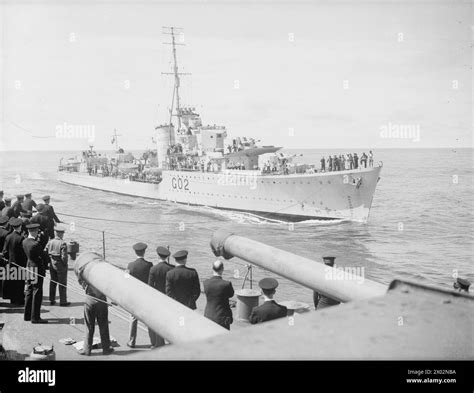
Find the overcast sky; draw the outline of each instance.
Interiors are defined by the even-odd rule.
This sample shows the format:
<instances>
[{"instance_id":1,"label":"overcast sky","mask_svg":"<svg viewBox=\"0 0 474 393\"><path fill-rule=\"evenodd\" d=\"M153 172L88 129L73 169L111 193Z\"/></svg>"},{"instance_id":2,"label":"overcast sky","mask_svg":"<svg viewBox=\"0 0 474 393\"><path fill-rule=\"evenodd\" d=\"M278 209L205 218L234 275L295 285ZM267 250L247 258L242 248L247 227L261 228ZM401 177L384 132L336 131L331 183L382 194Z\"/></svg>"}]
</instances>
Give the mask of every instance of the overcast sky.
<instances>
[{"instance_id":1,"label":"overcast sky","mask_svg":"<svg viewBox=\"0 0 474 393\"><path fill-rule=\"evenodd\" d=\"M172 79L160 73L171 71L171 46L161 44L170 38L162 34L162 25L184 27L184 46L178 46L179 70L193 74L182 79L182 103L196 107L205 124L225 125L231 136L253 136L265 143L293 148L472 147L472 87L471 28L472 6L469 1L409 2L389 2L385 1L320 3L260 2L256 5L235 2L185 1L178 4L146 1L135 3L81 1L65 6L58 2L0 4L2 34L0 150L60 150L85 149L89 144L87 137L65 138L57 133L64 125L94 129L94 144L97 149L110 149L114 127L121 134L120 145L127 149L142 149L152 146L151 138L156 125L168 120L167 109L171 101ZM413 132L408 139L386 134L401 126Z\"/></svg>"}]
</instances>

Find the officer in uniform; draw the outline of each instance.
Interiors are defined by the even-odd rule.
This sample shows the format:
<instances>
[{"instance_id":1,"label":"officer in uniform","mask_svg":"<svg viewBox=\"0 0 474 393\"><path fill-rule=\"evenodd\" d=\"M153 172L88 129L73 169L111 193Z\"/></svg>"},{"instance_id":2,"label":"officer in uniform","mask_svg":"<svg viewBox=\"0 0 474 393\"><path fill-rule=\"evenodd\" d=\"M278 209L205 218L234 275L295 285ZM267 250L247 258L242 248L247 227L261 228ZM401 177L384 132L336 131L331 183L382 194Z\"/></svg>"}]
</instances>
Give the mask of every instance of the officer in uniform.
<instances>
[{"instance_id":1,"label":"officer in uniform","mask_svg":"<svg viewBox=\"0 0 474 393\"><path fill-rule=\"evenodd\" d=\"M30 224L27 227L29 234L27 238L23 240L23 249L27 257L27 268L30 269L28 278L26 282L25 297L25 305L24 320L34 323L48 323L48 321L41 319L40 313L43 295L43 279L46 270L47 264L44 257L43 249L39 241L36 240L39 233L40 225L36 223Z\"/></svg>"},{"instance_id":2,"label":"officer in uniform","mask_svg":"<svg viewBox=\"0 0 474 393\"><path fill-rule=\"evenodd\" d=\"M327 297L315 291L313 293L313 298L315 309L319 310L323 308L340 304L341 303L337 301ZM333 267L334 265L335 257L323 257L323 261L325 265L329 267Z\"/></svg>"},{"instance_id":3,"label":"officer in uniform","mask_svg":"<svg viewBox=\"0 0 474 393\"><path fill-rule=\"evenodd\" d=\"M21 206L22 206L23 210L32 212L33 208L36 208L37 204L36 203L32 198L32 194L30 193L26 193L24 196L25 198Z\"/></svg>"},{"instance_id":4,"label":"officer in uniform","mask_svg":"<svg viewBox=\"0 0 474 393\"><path fill-rule=\"evenodd\" d=\"M185 250L181 250L172 255L176 262L176 267L169 271L166 275L166 294L170 297L186 306L192 310L196 310L196 302L200 295L201 291L199 277L196 270L185 266L187 261L188 252Z\"/></svg>"},{"instance_id":5,"label":"officer in uniform","mask_svg":"<svg viewBox=\"0 0 474 393\"><path fill-rule=\"evenodd\" d=\"M12 232L6 236L2 253L4 258L8 260L9 278L4 282L3 297L10 300L12 304L24 306L24 289L25 281L20 279L24 274L23 268L25 268L27 264L27 259L22 244L24 237L21 232L22 219L11 217L8 224L13 228Z\"/></svg>"},{"instance_id":6,"label":"officer in uniform","mask_svg":"<svg viewBox=\"0 0 474 393\"><path fill-rule=\"evenodd\" d=\"M55 228L56 237L48 242L46 248L50 261L50 277L49 298L51 306L56 304L56 288L59 283L59 288L60 306L68 306L71 304L67 300L67 284L68 262L67 244L63 239L65 229L59 227Z\"/></svg>"},{"instance_id":7,"label":"officer in uniform","mask_svg":"<svg viewBox=\"0 0 474 393\"><path fill-rule=\"evenodd\" d=\"M10 233L10 231L6 228L9 220L8 217L4 216L0 216L0 265L1 269L6 267L6 262L7 262L4 258L2 253L4 245L6 238ZM0 279L0 296L4 297L3 296L3 285L4 281Z\"/></svg>"},{"instance_id":8,"label":"officer in uniform","mask_svg":"<svg viewBox=\"0 0 474 393\"><path fill-rule=\"evenodd\" d=\"M61 223L61 222L55 213L52 205L50 205L50 197L49 195L45 195L42 199L43 199L45 207L44 210L46 216L50 218L53 222L54 223ZM54 233L53 236L54 238Z\"/></svg>"},{"instance_id":9,"label":"officer in uniform","mask_svg":"<svg viewBox=\"0 0 474 393\"><path fill-rule=\"evenodd\" d=\"M2 211L5 206L5 203L3 199L4 197L4 191L2 190L0 190L0 212Z\"/></svg>"},{"instance_id":10,"label":"officer in uniform","mask_svg":"<svg viewBox=\"0 0 474 393\"><path fill-rule=\"evenodd\" d=\"M111 346L109 330L108 309L107 299L105 295L86 281L79 277L79 282L85 290L86 298L84 305L84 321L87 330L83 349L78 352L82 355L90 356L92 348L96 320L99 327L99 330L103 355L113 354L114 350Z\"/></svg>"},{"instance_id":11,"label":"officer in uniform","mask_svg":"<svg viewBox=\"0 0 474 393\"><path fill-rule=\"evenodd\" d=\"M170 264L168 260L170 255L170 251L166 247L158 246L156 251L160 260L161 261L150 269L148 284L149 285L164 294L166 293L166 276L167 272L173 269L174 265ZM152 348L160 347L165 345L165 342L163 338L150 329L149 330L149 334Z\"/></svg>"},{"instance_id":12,"label":"officer in uniform","mask_svg":"<svg viewBox=\"0 0 474 393\"><path fill-rule=\"evenodd\" d=\"M5 206L2 210L2 216L5 216L9 218L13 217L14 215L13 207L11 205L11 198L7 197L4 201L5 202Z\"/></svg>"},{"instance_id":13,"label":"officer in uniform","mask_svg":"<svg viewBox=\"0 0 474 393\"><path fill-rule=\"evenodd\" d=\"M454 289L455 289L459 292L464 292L469 293L469 288L471 284L467 279L459 278L457 278L453 285Z\"/></svg>"},{"instance_id":14,"label":"officer in uniform","mask_svg":"<svg viewBox=\"0 0 474 393\"><path fill-rule=\"evenodd\" d=\"M46 234L46 238L41 242L44 243L43 247L45 247L49 239L54 239L54 221L47 216L45 208L47 205L39 203L36 208L38 212L35 216L31 218L30 223L38 223L42 232Z\"/></svg>"},{"instance_id":15,"label":"officer in uniform","mask_svg":"<svg viewBox=\"0 0 474 393\"><path fill-rule=\"evenodd\" d=\"M205 309L204 316L225 328L230 330L230 326L233 321L233 315L229 303L229 299L234 296L234 290L231 282L223 279L222 276L224 269L224 265L221 260L216 260L212 266L213 272L213 277L204 281L204 290L207 301Z\"/></svg>"},{"instance_id":16,"label":"officer in uniform","mask_svg":"<svg viewBox=\"0 0 474 393\"><path fill-rule=\"evenodd\" d=\"M134 262L129 263L128 268L128 273L133 277L141 281L146 284L148 283L149 275L151 267L153 266L152 263L145 260L144 257L147 246L147 244L139 242L133 245L135 252L138 257ZM130 332L130 339L127 345L134 349L136 340L138 319L133 315L131 315Z\"/></svg>"},{"instance_id":17,"label":"officer in uniform","mask_svg":"<svg viewBox=\"0 0 474 393\"><path fill-rule=\"evenodd\" d=\"M278 280L271 278L265 278L259 281L259 285L262 290L264 298L264 302L261 306L254 307L250 315L249 320L251 324L256 324L288 316L287 315L287 307L280 305L273 300L273 298L276 292L276 288L278 287Z\"/></svg>"}]
</instances>

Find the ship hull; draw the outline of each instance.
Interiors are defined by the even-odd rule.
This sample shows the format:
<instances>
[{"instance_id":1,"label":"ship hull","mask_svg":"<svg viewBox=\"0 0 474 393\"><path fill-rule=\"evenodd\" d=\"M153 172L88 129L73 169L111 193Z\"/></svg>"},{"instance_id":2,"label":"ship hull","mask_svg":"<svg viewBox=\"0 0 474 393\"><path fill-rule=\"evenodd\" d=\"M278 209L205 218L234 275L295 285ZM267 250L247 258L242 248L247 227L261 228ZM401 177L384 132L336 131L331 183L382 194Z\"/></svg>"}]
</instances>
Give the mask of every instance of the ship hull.
<instances>
[{"instance_id":1,"label":"ship hull","mask_svg":"<svg viewBox=\"0 0 474 393\"><path fill-rule=\"evenodd\" d=\"M84 173L60 171L57 178L64 183L121 194L190 205L205 206L221 209L254 213L263 217L293 221L299 221L311 219L342 219L363 222L368 220L373 198L380 173L381 167L354 170L309 174L281 175L262 175L254 171L228 171L224 173L175 171L167 170L162 172L162 181L158 184L132 181L107 177L92 176Z\"/></svg>"}]
</instances>

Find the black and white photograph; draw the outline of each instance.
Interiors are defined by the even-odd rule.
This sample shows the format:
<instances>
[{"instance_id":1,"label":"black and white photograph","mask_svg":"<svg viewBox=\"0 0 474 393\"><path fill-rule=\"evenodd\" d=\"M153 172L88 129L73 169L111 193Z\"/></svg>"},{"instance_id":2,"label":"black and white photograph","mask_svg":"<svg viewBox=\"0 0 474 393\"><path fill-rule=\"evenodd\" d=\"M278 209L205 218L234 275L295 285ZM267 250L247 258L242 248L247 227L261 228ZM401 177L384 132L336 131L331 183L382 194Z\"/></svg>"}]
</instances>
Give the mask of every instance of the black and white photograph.
<instances>
[{"instance_id":1,"label":"black and white photograph","mask_svg":"<svg viewBox=\"0 0 474 393\"><path fill-rule=\"evenodd\" d=\"M338 367L398 364L382 382L401 389L473 392L474 378L463 368L474 360L474 265L473 68L473 2L460 0L360 0L352 1L227 0L76 0L0 1L0 356L5 379L0 376L0 392L42 389L64 391L86 366L94 374L106 369L117 387L123 374L142 363L149 378L167 364L219 364L288 365L288 381L308 378L324 379L323 367L335 379L345 379ZM248 376L228 380L241 384Z\"/></svg>"}]
</instances>

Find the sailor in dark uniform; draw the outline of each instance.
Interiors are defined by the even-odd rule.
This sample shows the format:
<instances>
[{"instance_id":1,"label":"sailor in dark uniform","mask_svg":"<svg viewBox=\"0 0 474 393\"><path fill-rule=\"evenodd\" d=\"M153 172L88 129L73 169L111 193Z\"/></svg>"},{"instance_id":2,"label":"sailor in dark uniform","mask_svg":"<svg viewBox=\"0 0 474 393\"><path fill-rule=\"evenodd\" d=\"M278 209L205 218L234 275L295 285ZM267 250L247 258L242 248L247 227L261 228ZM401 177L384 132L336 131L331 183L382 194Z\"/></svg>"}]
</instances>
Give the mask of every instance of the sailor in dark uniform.
<instances>
[{"instance_id":1,"label":"sailor in dark uniform","mask_svg":"<svg viewBox=\"0 0 474 393\"><path fill-rule=\"evenodd\" d=\"M46 239L42 243L43 247L45 247L49 239L54 239L54 221L48 217L45 210L46 206L45 204L39 203L36 208L38 212L35 216L30 219L30 223L38 223L42 232L46 235Z\"/></svg>"},{"instance_id":2,"label":"sailor in dark uniform","mask_svg":"<svg viewBox=\"0 0 474 393\"><path fill-rule=\"evenodd\" d=\"M278 286L278 280L271 278L265 278L259 281L259 285L262 290L264 298L264 302L261 306L254 307L250 315L249 320L251 324L256 324L280 318L287 317L287 307L280 305L273 300L276 290Z\"/></svg>"},{"instance_id":3,"label":"sailor in dark uniform","mask_svg":"<svg viewBox=\"0 0 474 393\"><path fill-rule=\"evenodd\" d=\"M25 198L22 204L22 206L23 210L27 211L32 212L33 208L36 208L37 205L35 201L31 198L32 196L32 194L30 193L26 193L24 196Z\"/></svg>"},{"instance_id":4,"label":"sailor in dark uniform","mask_svg":"<svg viewBox=\"0 0 474 393\"><path fill-rule=\"evenodd\" d=\"M199 277L196 270L185 266L187 261L188 252L186 250L182 250L175 253L173 256L176 262L176 267L168 272L166 276L166 294L170 297L186 306L192 310L196 310L196 302L200 295L201 291Z\"/></svg>"},{"instance_id":5,"label":"sailor in dark uniform","mask_svg":"<svg viewBox=\"0 0 474 393\"><path fill-rule=\"evenodd\" d=\"M2 211L5 206L4 197L4 191L2 190L0 190L0 212Z\"/></svg>"},{"instance_id":6,"label":"sailor in dark uniform","mask_svg":"<svg viewBox=\"0 0 474 393\"><path fill-rule=\"evenodd\" d=\"M7 266L7 262L2 255L4 245L6 238L10 233L10 232L7 228L7 223L8 225L9 218L5 216L0 216L0 266L1 268L5 268ZM3 296L3 286L4 280L0 280L0 296L4 297Z\"/></svg>"},{"instance_id":7,"label":"sailor in dark uniform","mask_svg":"<svg viewBox=\"0 0 474 393\"><path fill-rule=\"evenodd\" d=\"M24 200L24 195L20 194L22 195L17 195L17 199L12 206L14 214L12 215L16 218L18 218L20 216L21 212L22 212L26 211L22 208L22 204Z\"/></svg>"},{"instance_id":8,"label":"sailor in dark uniform","mask_svg":"<svg viewBox=\"0 0 474 393\"><path fill-rule=\"evenodd\" d=\"M48 321L42 319L40 314L43 295L43 280L47 266L47 262L44 257L43 249L39 242L36 239L39 232L40 225L36 223L28 224L27 228L29 232L28 238L23 241L23 248L28 260L27 265L29 276L26 282L25 297L25 305L24 320L34 323L48 323Z\"/></svg>"},{"instance_id":9,"label":"sailor in dark uniform","mask_svg":"<svg viewBox=\"0 0 474 393\"><path fill-rule=\"evenodd\" d=\"M313 298L315 309L319 310L320 309L340 304L340 302L327 297L315 291L313 293ZM323 257L323 261L325 265L329 267L333 267L334 265L335 257Z\"/></svg>"},{"instance_id":10,"label":"sailor in dark uniform","mask_svg":"<svg viewBox=\"0 0 474 393\"><path fill-rule=\"evenodd\" d=\"M20 305L24 305L24 291L25 281L21 279L25 275L23 270L27 265L27 259L22 244L24 237L21 232L22 219L12 217L9 221L9 223L13 230L10 234L6 236L2 253L4 258L8 260L8 265L9 275L8 279L4 281L3 296L6 299L10 299L12 304Z\"/></svg>"},{"instance_id":11,"label":"sailor in dark uniform","mask_svg":"<svg viewBox=\"0 0 474 393\"><path fill-rule=\"evenodd\" d=\"M469 288L471 284L471 282L466 279L461 278L457 278L453 285L454 289L455 289L459 292L464 292L469 293Z\"/></svg>"},{"instance_id":12,"label":"sailor in dark uniform","mask_svg":"<svg viewBox=\"0 0 474 393\"><path fill-rule=\"evenodd\" d=\"M11 205L11 198L8 197L4 199L5 205L5 206L2 210L1 215L10 218L14 216L14 213L13 208Z\"/></svg>"},{"instance_id":13,"label":"sailor in dark uniform","mask_svg":"<svg viewBox=\"0 0 474 393\"><path fill-rule=\"evenodd\" d=\"M22 233L26 239L27 235L28 237L28 231L26 228L26 227L30 222L31 217L32 219L32 213L29 211L25 211L20 213L20 218L22 221Z\"/></svg>"},{"instance_id":14,"label":"sailor in dark uniform","mask_svg":"<svg viewBox=\"0 0 474 393\"><path fill-rule=\"evenodd\" d=\"M167 272L173 269L174 265L171 264L167 261L170 255L170 251L166 248L161 246L156 249L160 262L152 267L150 270L148 284L152 287L156 289L166 295L166 276ZM159 347L165 345L165 340L159 335L150 329L149 330L149 334L152 348Z\"/></svg>"},{"instance_id":15,"label":"sailor in dark uniform","mask_svg":"<svg viewBox=\"0 0 474 393\"><path fill-rule=\"evenodd\" d=\"M135 252L138 257L134 262L129 263L127 270L130 275L146 284L148 283L149 273L152 266L152 263L145 260L144 257L147 246L146 244L141 242L133 245ZM137 335L137 331L138 319L133 315L131 315L130 332L130 338L127 344L130 347L134 349Z\"/></svg>"},{"instance_id":16,"label":"sailor in dark uniform","mask_svg":"<svg viewBox=\"0 0 474 393\"><path fill-rule=\"evenodd\" d=\"M222 276L224 269L224 264L219 259L213 263L213 277L204 281L203 286L207 301L204 313L204 316L225 328L229 330L233 320L233 315L229 303L229 299L234 296L234 290L231 282L223 279Z\"/></svg>"},{"instance_id":17,"label":"sailor in dark uniform","mask_svg":"<svg viewBox=\"0 0 474 393\"><path fill-rule=\"evenodd\" d=\"M55 213L52 205L50 205L50 196L48 195L46 195L42 197L45 206L44 211L47 217L48 216L53 222L54 223L61 223L61 222ZM54 239L54 235L53 233L53 237Z\"/></svg>"},{"instance_id":18,"label":"sailor in dark uniform","mask_svg":"<svg viewBox=\"0 0 474 393\"><path fill-rule=\"evenodd\" d=\"M84 304L84 321L86 328L86 337L85 337L83 349L78 351L80 355L90 356L92 348L96 321L99 329L102 351L105 356L115 352L111 345L109 330L108 309L107 299L105 295L96 288L79 277L79 282L85 290L86 296L86 300Z\"/></svg>"}]
</instances>

